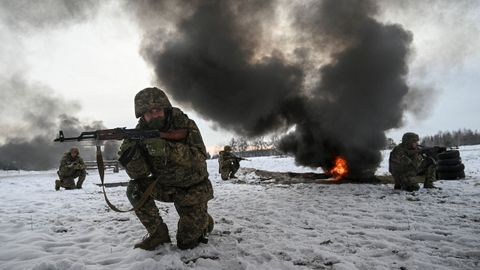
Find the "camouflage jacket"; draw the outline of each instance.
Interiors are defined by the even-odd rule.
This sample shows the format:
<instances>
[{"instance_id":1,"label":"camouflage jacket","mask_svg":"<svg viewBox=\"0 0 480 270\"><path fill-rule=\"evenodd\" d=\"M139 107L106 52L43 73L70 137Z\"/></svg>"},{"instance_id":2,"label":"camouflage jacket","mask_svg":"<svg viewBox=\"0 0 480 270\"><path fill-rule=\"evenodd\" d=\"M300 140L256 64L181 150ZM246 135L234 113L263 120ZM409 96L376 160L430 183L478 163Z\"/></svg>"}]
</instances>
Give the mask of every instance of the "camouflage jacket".
<instances>
[{"instance_id":1,"label":"camouflage jacket","mask_svg":"<svg viewBox=\"0 0 480 270\"><path fill-rule=\"evenodd\" d=\"M167 115L166 130L187 129L188 131L187 137L181 141L169 141L159 138L154 138L146 139L140 142L124 140L120 148L119 156L128 151L135 151L131 160L126 164L125 168L127 173L131 178L136 180L148 177L153 177L159 180L159 185L185 188L206 180L208 176L206 161L207 153L199 130L194 121L190 119L179 108L172 108ZM146 123L141 117L136 129L147 129Z\"/></svg>"},{"instance_id":2,"label":"camouflage jacket","mask_svg":"<svg viewBox=\"0 0 480 270\"><path fill-rule=\"evenodd\" d=\"M226 166L231 164L231 162L236 160L237 158L233 153L226 151L220 151L219 154L218 163L219 161L219 166L222 167Z\"/></svg>"},{"instance_id":3,"label":"camouflage jacket","mask_svg":"<svg viewBox=\"0 0 480 270\"><path fill-rule=\"evenodd\" d=\"M412 149L408 149L405 145L400 144L393 149L390 154L389 161L389 172L393 174L402 174L408 176L415 176L417 173L421 163L423 159L418 150Z\"/></svg>"},{"instance_id":4,"label":"camouflage jacket","mask_svg":"<svg viewBox=\"0 0 480 270\"><path fill-rule=\"evenodd\" d=\"M66 152L63 156L60 162L60 167L58 171L59 176L64 177L69 177L74 175L76 171L84 171L86 168L85 164L82 158L77 155L74 159L71 155L70 152Z\"/></svg>"}]
</instances>

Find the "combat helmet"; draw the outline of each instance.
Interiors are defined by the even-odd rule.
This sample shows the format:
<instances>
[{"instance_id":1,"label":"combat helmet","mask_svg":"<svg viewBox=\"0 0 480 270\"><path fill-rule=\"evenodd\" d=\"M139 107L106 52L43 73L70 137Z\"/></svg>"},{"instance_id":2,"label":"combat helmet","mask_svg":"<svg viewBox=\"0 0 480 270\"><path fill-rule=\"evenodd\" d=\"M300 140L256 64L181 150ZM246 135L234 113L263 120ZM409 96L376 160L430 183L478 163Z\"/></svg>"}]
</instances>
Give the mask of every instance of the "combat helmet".
<instances>
[{"instance_id":1,"label":"combat helmet","mask_svg":"<svg viewBox=\"0 0 480 270\"><path fill-rule=\"evenodd\" d=\"M230 152L232 150L231 146L227 145L225 146L224 147L224 151Z\"/></svg>"},{"instance_id":2,"label":"combat helmet","mask_svg":"<svg viewBox=\"0 0 480 270\"><path fill-rule=\"evenodd\" d=\"M72 147L71 149L70 147L69 153L71 154L76 153L74 154L79 155L79 149L76 147Z\"/></svg>"},{"instance_id":3,"label":"combat helmet","mask_svg":"<svg viewBox=\"0 0 480 270\"><path fill-rule=\"evenodd\" d=\"M154 87L146 88L137 93L134 99L135 110L135 114L136 118L142 117L144 113L152 109L157 108L171 108L172 106L168 98L164 92L158 88Z\"/></svg>"},{"instance_id":4,"label":"combat helmet","mask_svg":"<svg viewBox=\"0 0 480 270\"><path fill-rule=\"evenodd\" d=\"M408 132L404 134L403 133L402 139L402 143L408 145L413 144L411 143L417 142L419 141L419 137L418 134L412 132Z\"/></svg>"}]
</instances>

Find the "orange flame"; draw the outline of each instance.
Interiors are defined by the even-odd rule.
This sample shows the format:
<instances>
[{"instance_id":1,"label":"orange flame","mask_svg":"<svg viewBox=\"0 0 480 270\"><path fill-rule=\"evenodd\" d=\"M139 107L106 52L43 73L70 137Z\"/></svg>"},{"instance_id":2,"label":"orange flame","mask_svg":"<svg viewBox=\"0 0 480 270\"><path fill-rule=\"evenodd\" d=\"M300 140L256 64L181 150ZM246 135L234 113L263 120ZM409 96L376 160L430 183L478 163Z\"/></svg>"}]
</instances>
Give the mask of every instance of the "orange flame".
<instances>
[{"instance_id":1,"label":"orange flame","mask_svg":"<svg viewBox=\"0 0 480 270\"><path fill-rule=\"evenodd\" d=\"M339 156L337 156L335 160L335 166L329 171L333 176L337 180L345 176L348 172L348 167L347 162L343 157Z\"/></svg>"}]
</instances>

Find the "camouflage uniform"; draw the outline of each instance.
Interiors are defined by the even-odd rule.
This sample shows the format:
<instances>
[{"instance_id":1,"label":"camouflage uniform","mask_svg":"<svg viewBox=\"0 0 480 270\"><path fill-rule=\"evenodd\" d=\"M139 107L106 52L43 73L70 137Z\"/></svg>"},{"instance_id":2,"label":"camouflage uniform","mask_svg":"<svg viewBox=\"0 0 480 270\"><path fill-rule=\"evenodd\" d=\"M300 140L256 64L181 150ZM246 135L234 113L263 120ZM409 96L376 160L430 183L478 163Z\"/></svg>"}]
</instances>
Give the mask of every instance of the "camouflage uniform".
<instances>
[{"instance_id":1,"label":"camouflage uniform","mask_svg":"<svg viewBox=\"0 0 480 270\"><path fill-rule=\"evenodd\" d=\"M219 173L221 174L221 178L224 180L228 180L230 178L236 178L235 174L238 170L240 166L239 158L234 155L231 151L231 147L229 146L225 146L223 151L220 151L218 160L219 164Z\"/></svg>"},{"instance_id":2,"label":"camouflage uniform","mask_svg":"<svg viewBox=\"0 0 480 270\"><path fill-rule=\"evenodd\" d=\"M55 180L55 189L58 190L62 187L66 189L74 189L76 188L81 189L84 181L86 177L86 168L85 164L83 160L79 155L78 148L74 147L70 149L70 151L65 153L62 158L60 163L60 167L57 173L61 180ZM78 177L79 178L76 185L74 179Z\"/></svg>"},{"instance_id":3,"label":"camouflage uniform","mask_svg":"<svg viewBox=\"0 0 480 270\"><path fill-rule=\"evenodd\" d=\"M143 241L134 246L151 251L160 244L170 242L167 225L163 222L154 200L165 202L173 202L179 215L178 228L176 237L178 248L183 249L192 248L205 241L204 236L213 230L213 220L207 210L207 202L213 198L213 189L208 177L206 162L206 150L200 133L194 121L190 119L180 109L172 107L166 95L159 88L146 88L138 93L135 98L135 110L137 118L140 117L136 129L153 129L152 124L147 122L142 116L146 112L155 108L163 109L165 116L161 119L162 123L157 128L163 131L179 129L188 129L188 136L181 141L170 141L160 138L151 138L138 142L126 140L121 144L119 156L129 153L132 158L124 165L127 173L132 179L127 188L127 196L134 207L138 204L149 185L156 180L158 181L153 192L146 201L135 213L150 235Z\"/></svg>"},{"instance_id":4,"label":"camouflage uniform","mask_svg":"<svg viewBox=\"0 0 480 270\"><path fill-rule=\"evenodd\" d=\"M400 189L408 191L415 191L419 189L419 185L415 181L415 176L422 172L425 172L424 188L434 188L433 182L435 181L436 169L435 163L429 158L423 158L418 149L413 146L414 143L418 143L419 139L417 134L408 132L403 135L401 144L397 146L391 151L389 159L389 170L395 181L394 189Z\"/></svg>"}]
</instances>

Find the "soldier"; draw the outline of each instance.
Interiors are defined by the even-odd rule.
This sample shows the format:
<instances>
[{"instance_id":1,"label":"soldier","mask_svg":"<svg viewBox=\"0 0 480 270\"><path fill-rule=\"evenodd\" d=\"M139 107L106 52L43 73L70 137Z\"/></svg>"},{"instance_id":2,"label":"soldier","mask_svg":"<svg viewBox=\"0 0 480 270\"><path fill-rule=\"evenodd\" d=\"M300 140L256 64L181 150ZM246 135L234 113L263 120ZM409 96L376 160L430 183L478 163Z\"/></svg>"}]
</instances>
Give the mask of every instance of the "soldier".
<instances>
[{"instance_id":1,"label":"soldier","mask_svg":"<svg viewBox=\"0 0 480 270\"><path fill-rule=\"evenodd\" d=\"M55 181L55 189L58 190L62 187L66 189L81 189L84 181L86 177L86 167L83 160L79 154L79 149L73 146L69 151L64 154L62 158L60 163L60 167L57 173L60 179ZM78 177L76 185L74 179Z\"/></svg>"},{"instance_id":2,"label":"soldier","mask_svg":"<svg viewBox=\"0 0 480 270\"><path fill-rule=\"evenodd\" d=\"M218 160L219 164L219 172L221 175L222 180L227 180L232 178L236 178L235 174L238 170L240 166L240 162L241 158L237 157L231 152L232 148L231 147L227 145L228 146L224 146L224 150L219 152L219 156Z\"/></svg>"},{"instance_id":3,"label":"soldier","mask_svg":"<svg viewBox=\"0 0 480 270\"><path fill-rule=\"evenodd\" d=\"M200 132L194 121L190 119L178 108L172 107L169 100L163 91L155 87L142 89L134 98L135 114L139 120L136 128L148 130L154 129L162 131L181 129L188 129L187 136L180 141L170 141L160 138L151 138L138 142L126 140L121 145L119 154L128 175L132 178L127 188L127 197L134 207L140 204L142 197L146 196L146 202L138 208L135 213L148 232L148 236L133 247L152 251L161 244L171 242L168 230L159 213L155 200L165 202L173 202L179 216L176 238L179 249L190 249L208 241L205 237L213 230L214 222L207 210L207 202L213 198L213 189L208 176L206 161L207 153ZM151 183L154 188L151 192L147 190ZM131 157L125 161L125 156Z\"/></svg>"},{"instance_id":4,"label":"soldier","mask_svg":"<svg viewBox=\"0 0 480 270\"><path fill-rule=\"evenodd\" d=\"M423 158L418 147L419 137L416 133L407 132L402 137L402 142L391 151L389 159L389 170L395 181L394 189L399 189L409 191L415 191L419 189L419 185L415 181L414 177L424 170L425 173L424 188L435 188L433 182L435 179L436 169L435 162L430 158Z\"/></svg>"}]
</instances>

